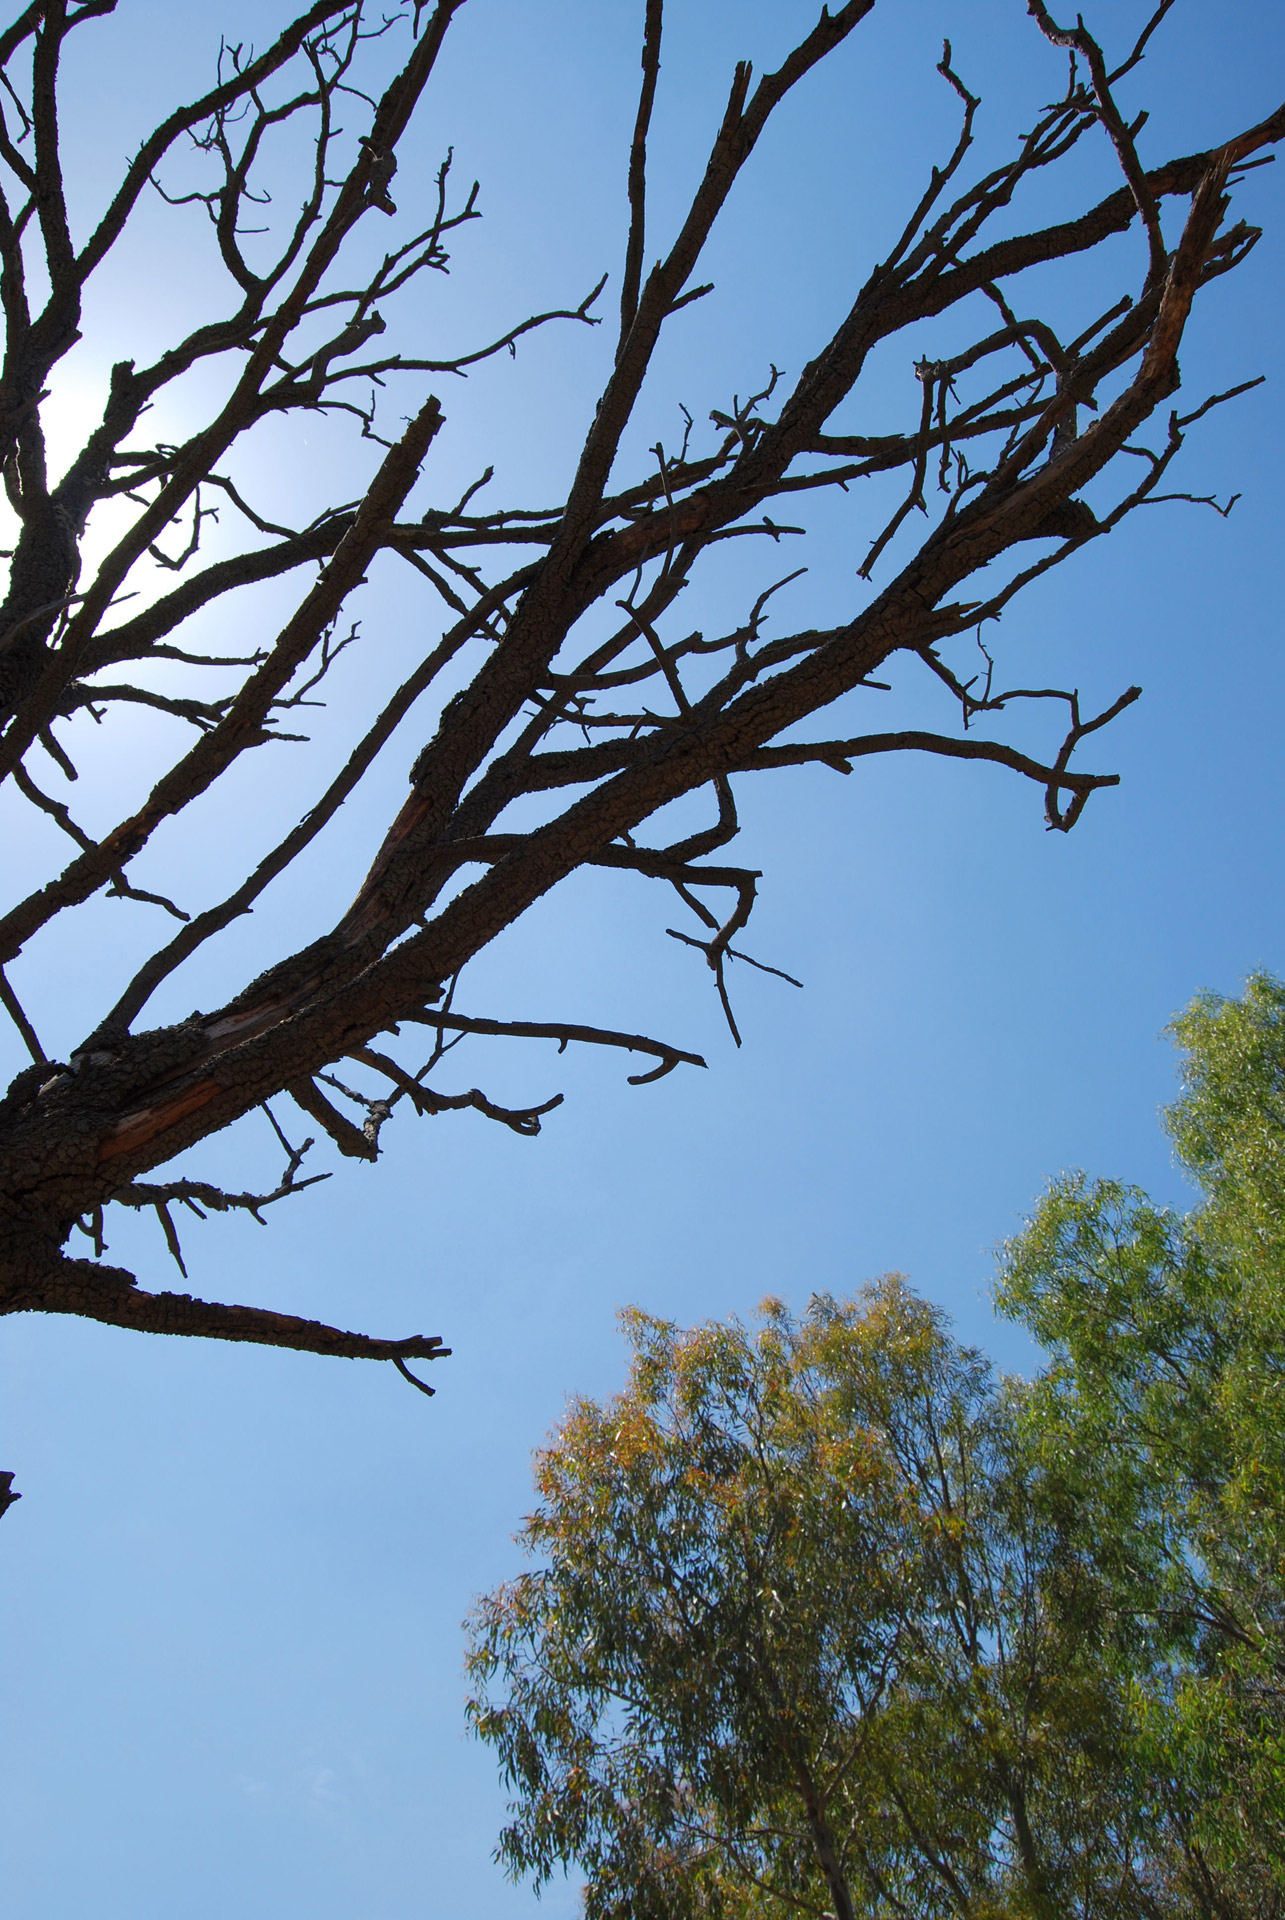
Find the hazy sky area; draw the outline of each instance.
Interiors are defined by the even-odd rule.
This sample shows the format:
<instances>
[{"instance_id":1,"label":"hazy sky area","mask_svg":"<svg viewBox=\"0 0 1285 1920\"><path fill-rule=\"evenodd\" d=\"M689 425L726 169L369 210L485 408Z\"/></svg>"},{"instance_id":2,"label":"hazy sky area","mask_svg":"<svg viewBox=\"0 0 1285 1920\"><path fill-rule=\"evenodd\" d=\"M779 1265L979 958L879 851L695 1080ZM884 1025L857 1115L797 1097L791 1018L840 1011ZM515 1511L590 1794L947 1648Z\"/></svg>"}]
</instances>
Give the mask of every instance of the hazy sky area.
<instances>
[{"instance_id":1,"label":"hazy sky area","mask_svg":"<svg viewBox=\"0 0 1285 1920\"><path fill-rule=\"evenodd\" d=\"M490 1755L464 1736L460 1622L473 1596L516 1568L511 1535L529 1500L529 1458L572 1392L609 1393L624 1373L615 1313L626 1302L688 1322L900 1270L1008 1367L1034 1355L989 1309L993 1251L1052 1173L1082 1164L1188 1204L1156 1117L1174 1087L1164 1022L1201 987L1234 992L1249 968L1285 966L1281 750L1282 177L1279 165L1250 173L1235 203L1266 235L1249 262L1201 297L1183 359L1185 406L1263 371L1269 382L1192 430L1175 486L1241 499L1228 520L1195 505L1152 506L1021 598L989 641L1020 684L1077 686L1096 709L1137 681L1145 698L1079 751L1080 766L1122 774L1068 837L1044 831L1040 790L1003 769L906 756L742 779L743 861L765 871L747 950L804 981L804 992L743 967L731 977L745 1045L732 1046L701 958L665 935L676 912L662 887L601 872L565 883L469 972L458 1004L502 1017L593 1019L704 1051L710 1065L632 1089L623 1058L473 1042L461 1082L516 1101L568 1096L534 1142L466 1114L390 1124L376 1168L320 1155L336 1177L268 1215L184 1229L191 1289L391 1335L440 1332L453 1348L428 1403L389 1368L23 1315L0 1323L0 1456L25 1496L0 1525L3 1899L7 1920L503 1920L534 1906L490 1861L504 1805ZM1066 71L1016 0L882 0L868 24L791 98L742 179L702 274L718 291L673 322L630 439L631 456L762 384L770 361L794 375L828 334L955 139L958 104L933 69L946 33L962 78L981 96L977 170L1007 152ZM469 0L454 28L395 185L408 213L450 146L486 217L455 236L451 279L417 283L393 331L419 353L456 351L545 306L575 305L607 268L614 311L643 0ZM319 791L363 718L441 630L427 591L385 556L358 601L364 636L335 671L308 746L272 748L148 859L146 880L198 907L218 897ZM153 120L209 83L220 36L264 43L289 11L272 0L125 0L72 41L63 111L81 230ZM565 479L611 353L610 328L550 327L466 381L436 382L448 419L413 501L450 501L491 462L495 504L547 505ZM1269 113L1285 90L1285 11L1270 0L1181 0L1124 99L1150 108L1143 158L1200 150ZM719 117L736 57L771 67L815 18L814 0L670 0L653 149L652 253L669 240ZM150 354L226 292L201 216L152 204L101 284L55 400L64 453L92 419L111 360ZM310 939L360 878L422 738L413 717L311 858L155 998L149 1021L216 1004L276 954ZM851 493L814 508L808 549L732 542L694 588L691 624L738 621L765 583L806 560L812 571L780 596L782 621L821 625L864 603L855 572L892 496ZM74 1045L156 934L147 908L103 900L30 946L12 975L51 1053ZM248 482L268 517L285 520L356 495L374 460L347 429L294 426L265 438ZM82 747L86 824L108 825L172 734L143 713ZM929 332L879 362L842 429L886 432L918 417L912 358L939 350ZM188 1160L226 1185L276 1181L278 1154L260 1115ZM1105 141L1013 213L1025 226L1115 187ZM55 846L11 800L0 806L7 888L39 883ZM152 1218L116 1224L110 1255L154 1289L177 1283ZM856 726L956 723L908 680L849 708ZM202 628L202 640L251 645L288 603L289 581ZM1115 294L1097 265L1049 276L1049 300L1089 320ZM1099 0L1085 16L1119 51L1151 7ZM1135 232L1108 258L1139 284L1143 247ZM1052 721L1016 717L1011 736L1047 748ZM386 403L394 421L428 390L415 375ZM555 1884L542 1910L572 1914L575 1889ZM23 1063L6 1030L0 1078Z\"/></svg>"}]
</instances>

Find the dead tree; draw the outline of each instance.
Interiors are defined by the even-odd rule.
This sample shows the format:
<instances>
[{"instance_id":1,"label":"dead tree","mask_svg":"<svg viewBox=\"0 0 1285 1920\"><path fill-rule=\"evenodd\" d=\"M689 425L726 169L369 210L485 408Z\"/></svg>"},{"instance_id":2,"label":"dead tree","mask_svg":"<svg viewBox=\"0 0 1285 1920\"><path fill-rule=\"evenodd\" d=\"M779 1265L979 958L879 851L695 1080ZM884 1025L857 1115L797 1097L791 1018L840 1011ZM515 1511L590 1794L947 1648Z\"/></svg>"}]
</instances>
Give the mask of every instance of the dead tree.
<instances>
[{"instance_id":1,"label":"dead tree","mask_svg":"<svg viewBox=\"0 0 1285 1920\"><path fill-rule=\"evenodd\" d=\"M226 47L208 92L171 113L144 142L89 232L73 230L60 157L59 66L70 36L107 31L116 0L34 0L0 36L0 287L7 337L0 405L4 482L17 529L0 623L0 774L68 837L66 864L0 916L0 967L39 947L42 930L105 891L178 921L64 1061L47 1057L10 974L0 994L32 1057L0 1105L0 1300L3 1310L77 1314L120 1326L394 1361L434 1358L438 1338L372 1338L286 1315L149 1289L104 1260L106 1208L151 1209L181 1266L175 1212L257 1211L308 1186L290 1107L268 1108L285 1160L277 1185L242 1194L157 1169L270 1100L290 1100L343 1154L373 1160L390 1114L468 1108L528 1135L554 1100L524 1111L434 1085L445 1050L472 1033L609 1046L641 1057L640 1083L701 1060L667 1040L580 1024L489 1019L458 984L471 959L577 868L620 868L673 889L721 998L760 876L720 857L737 832L736 782L809 762L847 773L862 756L911 751L1000 764L1038 785L1050 827L1066 832L1111 773L1082 770L1075 750L1137 697L1130 686L1102 712L1083 712L1074 690L1008 684L976 643L1019 592L1166 492L1187 429L1227 392L1175 406L1183 330L1200 290L1242 262L1259 235L1227 212L1235 180L1285 134L1285 108L1209 150L1147 164L1123 95L1173 0L1162 0L1137 44L1109 55L1082 24L1064 29L1034 0L1032 30L1057 47L1058 92L999 166L974 169L975 96L945 47L938 69L955 125L893 247L853 289L847 316L793 379L771 371L750 398L726 400L631 475L620 454L659 341L677 312L712 292L698 277L708 237L775 109L871 15L875 0L851 0L822 15L774 73L735 66L726 103L712 102L709 157L676 236L648 267L647 146L661 55L662 0L642 6L642 84L630 149L621 153L623 270L610 319L602 287L558 314L536 313L452 359L380 351L386 313L421 276L445 267L450 236L478 210L443 167L429 205L400 192L397 154L463 0L421 0L392 22L357 0L317 0L259 54ZM349 603L373 566L401 562L420 575L431 644L322 792L300 792L300 819L224 899L175 905L139 883L139 856L241 760L286 731L350 637ZM554 323L618 328L616 351L564 499L554 507L483 507L481 481L461 498L408 507L445 416L431 385ZM101 414L60 479L49 474L41 407L81 327L83 296L147 196L159 191L206 218L230 288L225 306L150 362L115 365ZM157 987L236 919L321 835L408 715L419 732L404 800L355 899L332 903L329 931L185 1021L150 1029L142 1018ZM684 632L680 603L704 556L727 540L778 543L813 495L894 476L901 504L864 532L851 609L827 630L789 631L771 579L709 636ZM320 412L350 419L361 497L292 528L253 497L245 457L263 423L306 423ZM84 831L63 795L88 725L110 726L133 701L173 719L173 761L110 831ZM959 702L959 732L827 732L825 713L899 661L916 663ZM949 353L917 363L918 406L901 433L860 433L861 377L876 349L943 319L956 329ZM1137 276L1102 310L1037 315L1029 275L1051 262L1084 261L1131 233ZM1122 184L1068 219L1023 231L1016 213L1028 184L1106 140ZM181 444L146 442L148 406L201 364L226 369L223 400ZM285 122L309 130L299 207L282 226L259 189L262 150ZM1066 712L1063 744L1043 760L969 725L1038 700ZM708 824L669 844L645 829L671 802L705 792ZM293 612L269 631L244 595L286 575L299 582ZM201 535L216 508L245 529L239 551L211 561ZM215 606L239 638L209 655L187 626ZM82 541L106 511L119 534L95 567L82 567ZM233 667L238 684L215 698L209 675ZM376 99L361 87L368 62L388 80ZM389 249L362 271L372 227Z\"/></svg>"}]
</instances>

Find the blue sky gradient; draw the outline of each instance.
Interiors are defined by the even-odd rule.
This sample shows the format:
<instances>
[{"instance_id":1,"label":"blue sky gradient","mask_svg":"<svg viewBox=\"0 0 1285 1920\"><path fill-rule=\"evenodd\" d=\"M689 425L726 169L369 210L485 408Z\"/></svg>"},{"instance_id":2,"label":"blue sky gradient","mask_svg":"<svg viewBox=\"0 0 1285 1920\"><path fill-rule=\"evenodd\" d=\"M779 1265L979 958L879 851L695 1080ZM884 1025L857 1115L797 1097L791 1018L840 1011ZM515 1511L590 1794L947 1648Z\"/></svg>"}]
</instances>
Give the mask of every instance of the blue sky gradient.
<instances>
[{"instance_id":1,"label":"blue sky gradient","mask_svg":"<svg viewBox=\"0 0 1285 1920\"><path fill-rule=\"evenodd\" d=\"M1083 1164L1187 1204L1156 1117L1174 1087L1164 1023L1200 987L1234 992L1249 968L1282 965L1281 349L1283 197L1278 166L1250 174L1237 206L1267 231L1252 259L1203 298L1182 362L1189 401L1265 371L1270 381L1192 432L1177 485L1241 498L1229 520L1186 504L1148 509L1025 596L1002 623L1003 659L1034 684L1076 684L1099 707L1136 680L1145 697L1080 757L1123 776L1067 838L1043 830L1040 793L1004 770L906 756L742 781L745 861L765 871L750 950L804 980L804 992L744 968L732 981L746 1045L732 1047L700 959L664 935L672 910L645 882L600 873L566 882L470 972L470 1009L657 1031L710 1061L635 1090L620 1060L475 1044L466 1077L505 1099L568 1098L532 1143L467 1114L391 1125L378 1167L351 1165L259 1226L235 1218L184 1234L193 1289L391 1334L441 1332L454 1348L430 1405L387 1369L23 1315L0 1323L0 1455L25 1495L1 1530L3 1871L12 1920L404 1920L424 1913L502 1920L533 1905L489 1860L504 1801L489 1756L464 1738L460 1621L473 1595L511 1572L533 1451L572 1392L608 1393L624 1373L614 1313L626 1301L690 1322L902 1270L1006 1367L1030 1366L1031 1349L989 1312L992 1252L1051 1174ZM954 134L954 104L933 68L948 32L957 69L982 97L979 167L1061 86L1062 68L1015 0L883 0L866 28L792 99L739 187L708 263L718 293L673 324L631 440L634 452L760 383L769 361L797 372L901 222ZM435 352L486 336L528 309L575 303L618 257L641 1L469 0L398 176L403 201L452 144L459 177L480 179L485 220L459 235L451 278L414 295L399 325ZM65 115L84 211L171 99L205 84L223 33L264 43L282 8L129 0L85 32ZM261 757L185 837L157 843L147 882L212 899L332 766L359 707L422 650L430 614L412 584L375 569L361 606L365 649L294 759ZM449 389L433 493L497 463L496 498L542 505L566 475L610 352L608 334L562 326ZM1283 91L1285 16L1265 0L1212 8L1181 0L1127 96L1152 107L1144 157L1196 150L1269 113ZM653 143L655 245L673 231L740 54L769 66L814 17L798 0L672 0ZM364 869L418 743L409 727L325 844L155 1002L150 1019L212 1004L286 945L302 945ZM217 284L200 228L157 203L107 276L55 401L69 445L114 358L169 336ZM23 958L13 976L52 1052L74 1043L155 929L103 900ZM874 494L827 503L783 619L807 625L842 613L883 502ZM351 438L319 427L311 443L265 442L254 482L281 517L353 492ZM145 715L86 756L85 783L104 825L164 737ZM737 553L695 590L693 621L738 618L778 560ZM211 1177L253 1183L277 1160L261 1116L191 1158ZM916 389L906 340L875 377L860 430L900 425ZM152 1286L170 1285L155 1222L124 1220L110 1252ZM15 811L0 814L11 885L41 877L53 846ZM900 684L859 723L950 714ZM1122 46L1148 9L1102 0L1089 21ZM1073 174L1082 197L1115 185L1105 147ZM1097 289L1062 276L1049 295L1092 312ZM543 1911L570 1915L575 1890L554 1886ZM1071 189L1031 197L1032 222Z\"/></svg>"}]
</instances>

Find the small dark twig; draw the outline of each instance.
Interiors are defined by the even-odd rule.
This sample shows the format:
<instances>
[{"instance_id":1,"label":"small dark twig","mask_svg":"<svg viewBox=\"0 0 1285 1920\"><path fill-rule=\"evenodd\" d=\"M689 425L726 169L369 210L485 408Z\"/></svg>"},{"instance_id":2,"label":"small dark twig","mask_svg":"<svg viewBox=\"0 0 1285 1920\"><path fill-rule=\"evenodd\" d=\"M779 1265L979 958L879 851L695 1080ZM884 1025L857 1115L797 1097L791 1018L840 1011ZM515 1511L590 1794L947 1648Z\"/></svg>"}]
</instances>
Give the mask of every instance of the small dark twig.
<instances>
[{"instance_id":1,"label":"small dark twig","mask_svg":"<svg viewBox=\"0 0 1285 1920\"><path fill-rule=\"evenodd\" d=\"M0 969L0 1000L16 1026L34 1062L41 1064L47 1063L48 1057L1 967Z\"/></svg>"},{"instance_id":2,"label":"small dark twig","mask_svg":"<svg viewBox=\"0 0 1285 1920\"><path fill-rule=\"evenodd\" d=\"M564 1096L557 1095L538 1105L525 1109L508 1109L493 1103L476 1088L460 1095L445 1095L422 1084L422 1075L428 1071L427 1065L418 1077L410 1075L388 1056L368 1047L352 1049L349 1057L375 1070L391 1080L398 1092L385 1104L390 1108L400 1094L409 1097L419 1114L429 1115L471 1108L529 1138L539 1134L541 1117L562 1103Z\"/></svg>"},{"instance_id":3,"label":"small dark twig","mask_svg":"<svg viewBox=\"0 0 1285 1920\"><path fill-rule=\"evenodd\" d=\"M878 559L912 510L916 508L927 512L924 489L932 423L934 386L941 372L935 363L922 362L915 369L922 386L921 417L910 487L906 497L873 543L859 571L859 577L868 580Z\"/></svg>"},{"instance_id":4,"label":"small dark twig","mask_svg":"<svg viewBox=\"0 0 1285 1920\"><path fill-rule=\"evenodd\" d=\"M666 930L669 936L704 953L708 963L715 974L716 985L724 1015L736 1047L742 1046L742 1038L731 1007L729 994L726 986L724 963L727 958L741 960L755 968L802 989L803 982L781 970L756 960L751 956L720 942L720 935L709 941L703 941L681 931L670 928Z\"/></svg>"},{"instance_id":5,"label":"small dark twig","mask_svg":"<svg viewBox=\"0 0 1285 1920\"><path fill-rule=\"evenodd\" d=\"M1158 206L1133 142L1140 123L1127 127L1112 96L1111 83L1116 76L1109 73L1099 44L1088 31L1079 15L1075 29L1059 29L1041 0L1028 0L1028 11L1037 21L1043 33L1053 44L1073 50L1083 58L1091 75L1099 120L1112 143L1142 219L1150 247L1149 284L1162 282L1168 267L1168 256L1161 226ZM1141 58L1148 38L1161 21L1173 0L1166 0L1149 22L1132 55L1117 72L1124 74Z\"/></svg>"},{"instance_id":6,"label":"small dark twig","mask_svg":"<svg viewBox=\"0 0 1285 1920\"><path fill-rule=\"evenodd\" d=\"M557 1040L561 1052L571 1041L610 1046L657 1056L659 1065L645 1074L626 1076L630 1085L648 1084L663 1077L681 1063L705 1068L704 1057L646 1037L578 1024L495 1020L455 1014L429 1008L403 1017L427 1026L475 1034Z\"/></svg>"},{"instance_id":7,"label":"small dark twig","mask_svg":"<svg viewBox=\"0 0 1285 1920\"><path fill-rule=\"evenodd\" d=\"M162 1199L154 1202L154 1209L162 1227L168 1249L180 1272L185 1279L189 1276L183 1260L178 1236L166 1201Z\"/></svg>"},{"instance_id":8,"label":"small dark twig","mask_svg":"<svg viewBox=\"0 0 1285 1920\"><path fill-rule=\"evenodd\" d=\"M645 247L646 144L659 70L663 0L646 0L644 32L641 60L643 76L628 165L628 195L630 221L622 283L619 358L637 309Z\"/></svg>"},{"instance_id":9,"label":"small dark twig","mask_svg":"<svg viewBox=\"0 0 1285 1920\"><path fill-rule=\"evenodd\" d=\"M300 1078L291 1082L286 1090L297 1105L322 1127L345 1156L374 1162L378 1156L378 1141L368 1131L358 1128L334 1107L311 1078Z\"/></svg>"},{"instance_id":10,"label":"small dark twig","mask_svg":"<svg viewBox=\"0 0 1285 1920\"><path fill-rule=\"evenodd\" d=\"M433 1397L436 1390L413 1374L400 1355L394 1354L393 1363L402 1376L419 1391L429 1397ZM427 1358L447 1357L452 1351L448 1348L440 1348Z\"/></svg>"},{"instance_id":11,"label":"small dark twig","mask_svg":"<svg viewBox=\"0 0 1285 1920\"><path fill-rule=\"evenodd\" d=\"M164 1183L133 1181L110 1194L110 1200L138 1211L150 1206L157 1212L171 1255L187 1278L176 1231L169 1209L172 1203L181 1204L203 1221L208 1211L220 1214L239 1211L247 1212L260 1226L265 1224L261 1209L332 1177L325 1172L298 1179L299 1168L314 1143L309 1137L297 1148L291 1145L268 1105L263 1108L288 1161L276 1188L265 1193L230 1193L209 1182L184 1177ZM96 1256L101 1258L104 1244L101 1207L87 1225L82 1221L78 1223L94 1242Z\"/></svg>"}]
</instances>

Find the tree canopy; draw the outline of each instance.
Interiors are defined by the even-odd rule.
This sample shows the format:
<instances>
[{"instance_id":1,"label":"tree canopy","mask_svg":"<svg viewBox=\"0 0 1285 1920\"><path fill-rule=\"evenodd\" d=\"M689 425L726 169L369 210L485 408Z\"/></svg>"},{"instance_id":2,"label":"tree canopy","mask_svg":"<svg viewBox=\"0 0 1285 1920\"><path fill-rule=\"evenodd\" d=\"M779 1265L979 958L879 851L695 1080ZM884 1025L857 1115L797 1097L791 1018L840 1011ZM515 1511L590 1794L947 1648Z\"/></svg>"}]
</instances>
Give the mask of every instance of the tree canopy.
<instances>
[{"instance_id":1,"label":"tree canopy","mask_svg":"<svg viewBox=\"0 0 1285 1920\"><path fill-rule=\"evenodd\" d=\"M500 1851L510 1869L545 1879L560 1865L583 1870L590 1916L813 1913L849 1916L1277 1915L1285 1898L1282 1533L1282 1175L1285 1168L1285 985L1262 975L1234 1002L1200 999L1174 1026L1186 1056L1184 1092L1167 1117L1178 1154L1204 1196L1184 1218L1117 1184L1075 1176L1056 1181L1005 1256L999 1301L1048 1347L1050 1360L1033 1381L1002 1380L895 1276L844 1302L817 1296L801 1320L769 1300L756 1327L717 1323L687 1332L634 1312L625 1317L635 1356L627 1388L605 1404L578 1400L537 1466L540 1503L521 1536L538 1565L481 1602L472 1621L473 1725L496 1750L515 1799Z\"/></svg>"},{"instance_id":2,"label":"tree canopy","mask_svg":"<svg viewBox=\"0 0 1285 1920\"><path fill-rule=\"evenodd\" d=\"M1000 1308L1023 1321L1051 1353L1050 1365L1031 1393L1029 1422L1087 1551L1115 1568L1123 1607L1156 1621L1164 1656L1143 1722L1150 1765L1171 1782L1177 1838L1195 1906L1213 1912L1277 1913L1285 1892L1285 983L1259 973L1237 1001L1202 995L1173 1025L1184 1054L1184 1093L1165 1115L1178 1162L1201 1191L1201 1203L1183 1217L1157 1207L1142 1192L1117 1182L1076 1176L1055 1182L1008 1255L999 1290Z\"/></svg>"},{"instance_id":3,"label":"tree canopy","mask_svg":"<svg viewBox=\"0 0 1285 1920\"><path fill-rule=\"evenodd\" d=\"M184 1265L178 1221L300 1201L315 1142L369 1162L392 1115L473 1113L530 1136L560 1096L510 1108L456 1072L455 1041L477 1035L608 1047L641 1057L640 1081L704 1062L691 1045L540 1008L505 1017L473 999L467 967L573 872L611 869L669 889L690 918L672 931L708 969L735 1032L729 984L760 874L712 857L736 838L738 782L806 764L848 773L867 756L909 752L1002 766L1037 784L1051 828L1067 831L1114 774L1082 768L1076 750L1137 697L1129 685L1082 705L1073 670L1039 686L977 641L1025 588L1171 491L1184 438L1209 409L1253 381L1177 404L1180 347L1194 304L1259 238L1231 209L1235 184L1285 133L1285 109L1194 153L1146 154L1137 76L1170 0L1116 49L1031 2L1031 36L1048 63L1022 134L994 166L977 161L975 86L934 43L944 120L925 137L922 185L878 257L852 262L845 310L797 368L706 396L678 422L656 408L656 356L692 302L717 299L702 264L731 194L781 108L854 41L875 0L825 9L764 74L732 58L685 208L662 235L648 179L664 30L660 0L639 9L642 82L620 149L619 294L604 332L603 285L511 319L493 338L439 343L415 298L481 210L443 151L435 182L403 186L397 159L465 0L438 0L387 20L356 0L317 0L256 50L225 44L209 85L162 116L115 178L101 153L83 179L60 129L61 73L112 26L114 0L33 0L0 35L0 273L6 334L0 434L13 551L0 621L0 772L43 831L72 843L0 918L0 997L30 1059L0 1105L0 1310L79 1314L116 1325L408 1363L441 1352L437 1336L383 1339L298 1317L147 1288L106 1258L113 1207L156 1214L158 1257ZM554 325L601 340L598 395L573 428L578 450L561 498L524 497L481 447L463 492L437 477L451 413L433 389ZM116 359L62 472L51 466L47 411L67 356L94 328L97 291L153 192L206 233L220 292L154 354ZM354 894L324 868L302 924L254 979L242 978L220 937L315 846L379 761L404 778ZM51 927L108 896L170 932L101 956L93 1021L39 1033L23 997ZM235 878L222 890L202 873L201 836L261 751L297 753L303 710L337 687L352 731L335 763L298 758L295 822L278 836L229 805ZM353 433L343 487L294 523L264 491L264 446L302 448L319 418ZM399 684L383 685L357 611L368 575L398 568L423 594L416 655ZM815 503L852 495L852 569L836 619L788 616L807 531L836 538ZM273 1168L248 1192L168 1164L269 1104ZM878 725L885 675L953 700L954 730ZM166 729L152 759L119 748L90 814L84 742L129 739L123 718L143 707ZM685 622L683 594L717 552L743 556L732 597L708 632ZM218 975L211 1005L177 1016L196 956ZM881 358L900 363L905 414L889 432ZM167 439L151 424L177 391L200 396ZM152 863L163 855L184 882L173 899Z\"/></svg>"}]
</instances>

